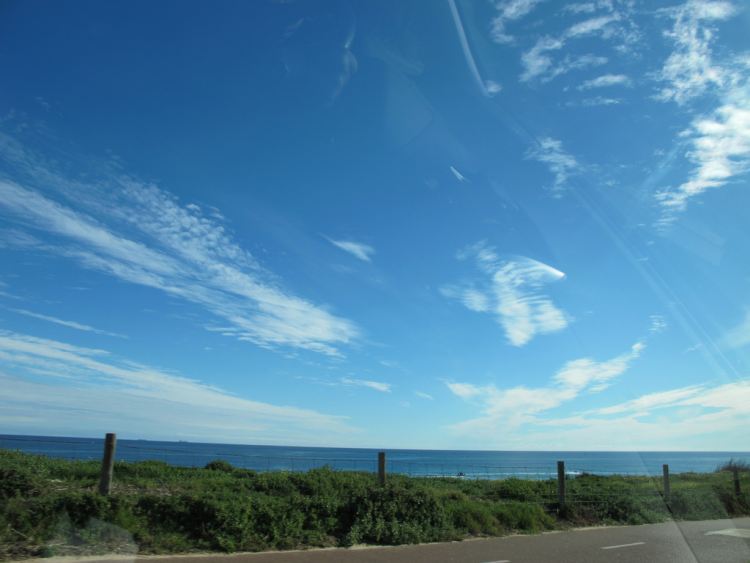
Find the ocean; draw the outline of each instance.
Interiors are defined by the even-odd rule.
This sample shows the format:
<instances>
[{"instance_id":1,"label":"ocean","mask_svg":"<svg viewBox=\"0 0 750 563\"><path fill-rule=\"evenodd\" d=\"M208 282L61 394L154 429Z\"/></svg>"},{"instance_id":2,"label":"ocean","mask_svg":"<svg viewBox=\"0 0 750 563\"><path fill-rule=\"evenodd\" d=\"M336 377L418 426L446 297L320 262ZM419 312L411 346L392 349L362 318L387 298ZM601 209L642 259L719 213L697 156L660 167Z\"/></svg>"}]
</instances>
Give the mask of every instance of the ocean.
<instances>
[{"instance_id":1,"label":"ocean","mask_svg":"<svg viewBox=\"0 0 750 563\"><path fill-rule=\"evenodd\" d=\"M497 479L512 477L544 479L557 475L557 461L565 461L565 471L571 475L586 473L600 474L661 475L663 464L668 464L671 473L692 472L711 472L730 459L750 461L750 452L596 452L417 450L394 449L386 450L387 472L421 476L450 476ZM377 471L377 449L299 447L256 445L240 445L119 439L117 443L115 459L125 461L159 460L173 465L202 467L212 460L222 459L238 467L262 471L282 470L303 471L327 465L338 470ZM0 435L0 449L10 449L68 459L101 459L103 438L88 438Z\"/></svg>"}]
</instances>

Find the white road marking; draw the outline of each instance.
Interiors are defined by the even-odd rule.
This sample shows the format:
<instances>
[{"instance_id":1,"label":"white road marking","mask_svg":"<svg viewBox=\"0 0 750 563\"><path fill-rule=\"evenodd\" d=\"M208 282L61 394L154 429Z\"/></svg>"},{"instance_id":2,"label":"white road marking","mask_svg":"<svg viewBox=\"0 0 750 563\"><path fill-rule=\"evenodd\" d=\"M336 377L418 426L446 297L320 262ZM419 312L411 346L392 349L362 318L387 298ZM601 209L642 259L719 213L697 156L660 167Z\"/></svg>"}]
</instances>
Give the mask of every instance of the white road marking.
<instances>
[{"instance_id":1,"label":"white road marking","mask_svg":"<svg viewBox=\"0 0 750 563\"><path fill-rule=\"evenodd\" d=\"M723 535L742 538L750 538L750 529L733 528L714 531L708 532L704 535Z\"/></svg>"},{"instance_id":2,"label":"white road marking","mask_svg":"<svg viewBox=\"0 0 750 563\"><path fill-rule=\"evenodd\" d=\"M511 563L510 560L497 560L499 561L482 562L485 563Z\"/></svg>"},{"instance_id":3,"label":"white road marking","mask_svg":"<svg viewBox=\"0 0 750 563\"><path fill-rule=\"evenodd\" d=\"M645 544L645 542L635 542L633 543L625 544L610 546L602 547L601 549L605 550L618 549L618 548L631 547Z\"/></svg>"}]
</instances>

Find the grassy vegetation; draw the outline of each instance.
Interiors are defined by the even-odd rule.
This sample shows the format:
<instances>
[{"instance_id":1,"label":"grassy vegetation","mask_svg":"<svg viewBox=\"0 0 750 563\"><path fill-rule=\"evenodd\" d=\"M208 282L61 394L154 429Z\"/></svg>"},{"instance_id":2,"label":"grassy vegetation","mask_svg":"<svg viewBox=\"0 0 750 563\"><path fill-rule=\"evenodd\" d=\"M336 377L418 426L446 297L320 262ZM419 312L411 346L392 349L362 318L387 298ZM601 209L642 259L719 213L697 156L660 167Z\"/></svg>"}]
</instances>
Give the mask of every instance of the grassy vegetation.
<instances>
[{"instance_id":1,"label":"grassy vegetation","mask_svg":"<svg viewBox=\"0 0 750 563\"><path fill-rule=\"evenodd\" d=\"M736 498L730 472L673 475L670 506L662 500L659 481L646 477L602 477L585 474L567 481L569 503L559 514L556 502L556 482L519 480L485 481L389 476L388 484L381 488L371 474L318 469L303 473L255 473L216 460L203 469L174 467L160 462L116 463L114 493L106 498L96 494L99 462L65 461L0 449L0 558L115 551L159 553L197 551L246 551L360 544L395 544L462 539L471 536L529 532L585 524L636 523L656 522L672 517L688 519L718 518L750 511L750 472L741 472L743 496Z\"/></svg>"}]
</instances>

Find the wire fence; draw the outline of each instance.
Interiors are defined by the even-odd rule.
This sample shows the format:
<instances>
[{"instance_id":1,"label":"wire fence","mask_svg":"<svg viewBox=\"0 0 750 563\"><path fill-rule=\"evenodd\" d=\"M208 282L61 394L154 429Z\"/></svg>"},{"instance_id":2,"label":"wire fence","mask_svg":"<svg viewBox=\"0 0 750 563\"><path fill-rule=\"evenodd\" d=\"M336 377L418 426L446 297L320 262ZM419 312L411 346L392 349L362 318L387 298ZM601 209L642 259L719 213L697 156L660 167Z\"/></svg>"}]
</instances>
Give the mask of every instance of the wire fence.
<instances>
[{"instance_id":1,"label":"wire fence","mask_svg":"<svg viewBox=\"0 0 750 563\"><path fill-rule=\"evenodd\" d=\"M688 472L685 468L665 481L661 466L657 464L632 464L617 468L606 464L596 467L573 463L556 467L554 462L546 461L518 464L467 463L453 452L454 460L415 459L414 452L389 452L384 468L384 473L411 477L501 481L511 479L517 479L538 482L529 491L525 498L519 494L517 500L535 500L539 502L556 502L563 494L568 503L606 502L609 498L622 498L621 490L605 494L597 478L614 477L625 480L632 493L642 498L663 498L668 495L669 479L679 488L681 475ZM281 448L270 446L253 447L256 453L239 452L237 447L208 444L167 443L127 440L120 440L116 447L115 463L160 462L177 467L204 467L215 460L223 460L234 467L260 472L304 472L323 467L336 470L379 474L377 454L376 450L346 450L351 455L312 455L320 450L309 448ZM0 436L0 449L20 450L63 459L101 461L104 439L74 439L10 436ZM744 472L740 475L725 472L728 485L738 490L750 491L750 474ZM423 457L440 456L440 452L425 452Z\"/></svg>"},{"instance_id":2,"label":"wire fence","mask_svg":"<svg viewBox=\"0 0 750 563\"><path fill-rule=\"evenodd\" d=\"M302 472L324 467L334 470L374 473L378 471L376 452L365 450L349 450L355 453L349 456L315 455L304 449L298 455L265 455L258 453L251 454L234 451L229 447L190 444L180 448L179 443L168 445L135 441L119 440L116 447L116 461L139 462L146 461L161 462L180 467L205 467L208 463L218 460L225 461L236 467L261 472L271 471ZM415 460L410 456L400 457L400 453L389 453L386 468L387 473L419 477L475 479L501 479L514 478L540 480L556 478L555 468L545 463L502 465L492 464L466 463L459 460L447 462ZM81 439L35 438L0 436L0 449L19 450L64 459L98 461L102 458L103 439Z\"/></svg>"},{"instance_id":3,"label":"wire fence","mask_svg":"<svg viewBox=\"0 0 750 563\"><path fill-rule=\"evenodd\" d=\"M360 454L354 457L314 456L308 454L295 456L244 454L218 448L208 451L192 451L188 448L147 446L119 442L116 449L116 461L121 462L161 462L180 467L203 467L215 460L226 461L235 467L260 472L280 471L287 472L302 472L324 467L338 471L377 473L378 469L376 455ZM386 473L418 477L474 479L502 479L513 478L539 480L556 478L556 471L547 464L509 465L471 464L456 462L435 462L398 459L398 454L390 454L386 464ZM100 461L102 456L102 440L93 440L89 442L48 440L35 440L33 445L22 444L23 440L1 438L0 449L18 449L31 453L72 460Z\"/></svg>"},{"instance_id":4,"label":"wire fence","mask_svg":"<svg viewBox=\"0 0 750 563\"><path fill-rule=\"evenodd\" d=\"M332 455L342 450L322 450L309 448L247 447L253 454L233 446L148 442L124 440L117 443L114 435L108 435L107 440L0 436L0 449L16 450L71 460L86 460L96 465L97 473L101 472L99 493L109 494L113 478L131 476L153 479L154 475L169 476L165 482L181 478L185 468L226 467L264 473L281 472L298 473L323 468L338 471L374 474L382 485L387 475L456 481L484 481L478 490L499 502L522 502L540 505L545 511L560 513L565 510L573 510L579 518L595 521L608 518L616 519L634 512L634 502L642 510L669 515L674 507L700 506L712 502L750 504L750 475L742 461L720 472L715 465L710 471L692 471L683 467L681 472L670 474L668 465L649 464L612 466L611 461L597 467L584 464L574 455L572 463L550 460L519 464L469 463L457 456L458 452L448 452L453 459L438 459L446 452L420 452L398 451L386 453L373 450L345 450L349 456ZM105 453L109 442L112 456ZM428 459L414 459L420 455Z\"/></svg>"}]
</instances>

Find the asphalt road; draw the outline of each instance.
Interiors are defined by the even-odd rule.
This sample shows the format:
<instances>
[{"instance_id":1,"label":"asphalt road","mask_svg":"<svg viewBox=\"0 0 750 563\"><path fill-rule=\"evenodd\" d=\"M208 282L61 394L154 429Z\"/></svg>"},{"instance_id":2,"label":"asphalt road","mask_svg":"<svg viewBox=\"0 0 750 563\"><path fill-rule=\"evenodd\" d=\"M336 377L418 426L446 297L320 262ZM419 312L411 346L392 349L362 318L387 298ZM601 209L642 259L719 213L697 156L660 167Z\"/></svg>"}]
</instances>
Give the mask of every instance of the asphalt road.
<instances>
[{"instance_id":1,"label":"asphalt road","mask_svg":"<svg viewBox=\"0 0 750 563\"><path fill-rule=\"evenodd\" d=\"M136 557L136 561L151 561L155 563L324 563L380 562L417 563L464 562L471 563L527 563L546 562L569 563L622 562L650 563L750 563L750 518L689 522L674 522L636 526L583 529L537 535L520 536L407 546L314 550L290 552L271 552L233 555ZM85 558L90 562L134 561L134 558L119 557L115 559Z\"/></svg>"}]
</instances>

